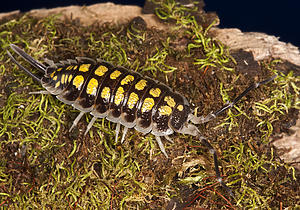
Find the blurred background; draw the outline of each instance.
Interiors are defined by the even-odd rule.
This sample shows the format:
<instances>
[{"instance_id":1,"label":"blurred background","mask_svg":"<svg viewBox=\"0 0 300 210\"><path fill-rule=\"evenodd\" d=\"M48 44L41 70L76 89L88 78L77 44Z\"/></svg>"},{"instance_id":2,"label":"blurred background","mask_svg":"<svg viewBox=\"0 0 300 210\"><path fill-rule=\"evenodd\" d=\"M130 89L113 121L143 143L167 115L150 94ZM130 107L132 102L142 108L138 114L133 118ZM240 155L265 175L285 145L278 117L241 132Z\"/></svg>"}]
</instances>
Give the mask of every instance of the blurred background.
<instances>
[{"instance_id":1,"label":"blurred background","mask_svg":"<svg viewBox=\"0 0 300 210\"><path fill-rule=\"evenodd\" d=\"M219 28L238 28L245 32L262 32L279 37L281 41L288 42L300 47L300 1L270 1L266 0L236 1L205 0L206 7L205 8L206 11L215 11L218 15L221 21ZM92 4L108 2L104 0L25 0L21 1L17 0L9 0L0 6L0 13L16 10L20 10L24 12L34 9L43 8L52 8L73 5L90 5ZM112 0L109 1L117 4L136 5L143 7L145 0Z\"/></svg>"}]
</instances>

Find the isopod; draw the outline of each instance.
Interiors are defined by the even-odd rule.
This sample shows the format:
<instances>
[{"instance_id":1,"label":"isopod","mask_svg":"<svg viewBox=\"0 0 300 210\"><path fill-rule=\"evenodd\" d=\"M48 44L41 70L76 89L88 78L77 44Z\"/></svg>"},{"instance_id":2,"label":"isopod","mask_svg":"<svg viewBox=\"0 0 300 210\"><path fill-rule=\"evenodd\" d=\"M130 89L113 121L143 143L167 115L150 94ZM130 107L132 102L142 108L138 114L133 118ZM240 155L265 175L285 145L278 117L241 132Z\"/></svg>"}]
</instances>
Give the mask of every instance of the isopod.
<instances>
[{"instance_id":1,"label":"isopod","mask_svg":"<svg viewBox=\"0 0 300 210\"><path fill-rule=\"evenodd\" d=\"M148 77L145 77L138 73L119 66L115 66L100 59L94 59L83 57L76 57L76 59L69 59L55 63L50 60L45 60L47 66L37 61L14 44L10 44L11 49L34 67L44 74L42 77L37 76L17 62L15 58L7 51L12 61L43 86L46 89L37 93L54 94L61 102L71 105L80 111L80 114L76 117L70 130L71 131L85 113L89 112L93 117L87 127L85 136L97 118L105 118L112 122L117 123L115 140L117 141L120 130L120 126L123 125L124 129L121 139L121 143L124 141L128 128L134 128L138 131L144 134L152 133L154 136L163 154L168 157L161 139L163 137L172 142L169 136L175 132L195 136L205 145L206 145L213 156L216 175L218 182L233 196L231 191L222 180L219 169L216 151L201 133L194 124L200 124L205 123L215 118L226 110L232 107L244 96L250 91L258 87L275 79L277 75L263 81L255 83L249 87L230 103L204 117L199 117L195 115L190 105L185 97L164 84Z\"/></svg>"}]
</instances>

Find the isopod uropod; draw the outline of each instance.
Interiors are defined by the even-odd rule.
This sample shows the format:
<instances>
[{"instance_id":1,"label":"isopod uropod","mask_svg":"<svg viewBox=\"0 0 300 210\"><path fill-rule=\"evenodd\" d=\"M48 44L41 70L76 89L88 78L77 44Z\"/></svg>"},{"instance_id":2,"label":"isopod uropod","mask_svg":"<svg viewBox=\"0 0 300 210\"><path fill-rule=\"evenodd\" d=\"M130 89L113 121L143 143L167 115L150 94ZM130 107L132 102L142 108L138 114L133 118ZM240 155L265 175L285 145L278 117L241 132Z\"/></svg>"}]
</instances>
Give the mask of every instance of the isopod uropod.
<instances>
[{"instance_id":1,"label":"isopod uropod","mask_svg":"<svg viewBox=\"0 0 300 210\"><path fill-rule=\"evenodd\" d=\"M87 127L85 136L97 118L105 118L117 124L116 129L116 140L117 142L121 124L125 127L122 135L121 142L124 141L128 128L134 128L138 131L145 134L149 133L153 134L163 154L168 157L161 139L162 136L172 142L168 136L175 132L195 136L205 145L207 146L214 159L214 163L217 179L228 192L233 196L231 191L222 180L219 169L216 151L200 132L194 124L199 124L207 122L215 118L238 102L243 96L253 89L259 86L275 79L277 75L263 81L251 85L232 102L205 117L201 117L195 116L186 98L182 95L174 91L169 87L155 80L119 66L114 66L100 59L95 60L84 57L77 57L76 60L70 59L56 63L50 60L46 60L47 66L37 61L15 45L11 44L10 46L12 50L44 74L42 77L37 76L17 62L15 58L7 51L12 61L42 85L47 90L38 92L56 95L59 100L74 107L81 112L74 121L70 131L78 122L85 113L89 112L93 117Z\"/></svg>"}]
</instances>

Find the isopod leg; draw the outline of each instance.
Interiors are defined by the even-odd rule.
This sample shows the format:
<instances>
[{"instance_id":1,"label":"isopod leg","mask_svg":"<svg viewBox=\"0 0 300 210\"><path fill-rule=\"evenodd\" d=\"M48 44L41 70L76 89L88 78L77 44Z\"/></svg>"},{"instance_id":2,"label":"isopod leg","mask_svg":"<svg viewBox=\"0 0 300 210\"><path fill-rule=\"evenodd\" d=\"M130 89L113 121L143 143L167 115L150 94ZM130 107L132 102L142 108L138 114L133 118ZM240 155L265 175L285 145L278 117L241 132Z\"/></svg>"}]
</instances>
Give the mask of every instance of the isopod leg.
<instances>
[{"instance_id":1,"label":"isopod leg","mask_svg":"<svg viewBox=\"0 0 300 210\"><path fill-rule=\"evenodd\" d=\"M77 125L79 121L85 113L86 112L80 112L80 113L73 122L73 124L69 130L69 132L71 132L73 128Z\"/></svg>"},{"instance_id":2,"label":"isopod leg","mask_svg":"<svg viewBox=\"0 0 300 210\"><path fill-rule=\"evenodd\" d=\"M121 140L121 144L124 142L126 134L127 134L128 129L129 128L125 126L123 132L122 139Z\"/></svg>"},{"instance_id":3,"label":"isopod leg","mask_svg":"<svg viewBox=\"0 0 300 210\"><path fill-rule=\"evenodd\" d=\"M31 92L28 94L52 94L48 91L46 90L43 90L39 91Z\"/></svg>"},{"instance_id":4,"label":"isopod leg","mask_svg":"<svg viewBox=\"0 0 300 210\"><path fill-rule=\"evenodd\" d=\"M168 158L168 156L166 152L163 144L160 137L159 136L155 136L157 142L160 148L160 149L164 155Z\"/></svg>"},{"instance_id":5,"label":"isopod leg","mask_svg":"<svg viewBox=\"0 0 300 210\"><path fill-rule=\"evenodd\" d=\"M84 137L86 135L93 125L97 118L98 117L93 117L88 125L86 130L84 134Z\"/></svg>"},{"instance_id":6,"label":"isopod leg","mask_svg":"<svg viewBox=\"0 0 300 210\"><path fill-rule=\"evenodd\" d=\"M116 133L115 136L115 141L117 144L118 137L120 130L120 128L121 124L119 123L117 123L115 133Z\"/></svg>"},{"instance_id":7,"label":"isopod leg","mask_svg":"<svg viewBox=\"0 0 300 210\"><path fill-rule=\"evenodd\" d=\"M166 139L167 140L172 143L174 143L174 141L168 136L164 136Z\"/></svg>"}]
</instances>

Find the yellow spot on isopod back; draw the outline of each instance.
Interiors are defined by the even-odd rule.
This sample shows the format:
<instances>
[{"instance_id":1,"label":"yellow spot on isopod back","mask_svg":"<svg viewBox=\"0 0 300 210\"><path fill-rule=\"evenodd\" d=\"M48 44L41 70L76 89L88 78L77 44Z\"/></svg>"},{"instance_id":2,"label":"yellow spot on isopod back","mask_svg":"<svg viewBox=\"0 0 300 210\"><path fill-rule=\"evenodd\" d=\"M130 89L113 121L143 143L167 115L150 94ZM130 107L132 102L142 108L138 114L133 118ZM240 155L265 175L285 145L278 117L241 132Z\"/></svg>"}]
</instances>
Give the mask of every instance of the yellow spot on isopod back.
<instances>
[{"instance_id":1,"label":"yellow spot on isopod back","mask_svg":"<svg viewBox=\"0 0 300 210\"><path fill-rule=\"evenodd\" d=\"M138 95L136 93L132 92L129 97L127 104L128 104L128 108L131 109L134 107L139 99Z\"/></svg>"},{"instance_id":2,"label":"yellow spot on isopod back","mask_svg":"<svg viewBox=\"0 0 300 210\"><path fill-rule=\"evenodd\" d=\"M182 106L184 105L178 105L177 108L179 111L182 111L184 107Z\"/></svg>"},{"instance_id":3,"label":"yellow spot on isopod back","mask_svg":"<svg viewBox=\"0 0 300 210\"><path fill-rule=\"evenodd\" d=\"M53 80L56 81L58 77L56 76L54 76Z\"/></svg>"},{"instance_id":4,"label":"yellow spot on isopod back","mask_svg":"<svg viewBox=\"0 0 300 210\"><path fill-rule=\"evenodd\" d=\"M123 80L122 78L121 85L126 85L134 80L134 76L130 75L127 75Z\"/></svg>"},{"instance_id":5,"label":"yellow spot on isopod back","mask_svg":"<svg viewBox=\"0 0 300 210\"><path fill-rule=\"evenodd\" d=\"M144 112L151 111L151 110L155 103L153 98L146 98L144 101L141 109L142 113Z\"/></svg>"},{"instance_id":6,"label":"yellow spot on isopod back","mask_svg":"<svg viewBox=\"0 0 300 210\"><path fill-rule=\"evenodd\" d=\"M80 64L79 71L83 72L87 72L88 71L90 66L92 65L90 64L82 64L81 66Z\"/></svg>"},{"instance_id":7,"label":"yellow spot on isopod back","mask_svg":"<svg viewBox=\"0 0 300 210\"><path fill-rule=\"evenodd\" d=\"M164 99L165 103L166 101L167 103L170 107L175 107L176 104L174 100L171 96L166 96Z\"/></svg>"},{"instance_id":8,"label":"yellow spot on isopod back","mask_svg":"<svg viewBox=\"0 0 300 210\"><path fill-rule=\"evenodd\" d=\"M163 115L169 115L167 116L171 115L172 111L172 108L170 106L164 105L166 106L162 106L158 109L160 114Z\"/></svg>"},{"instance_id":9,"label":"yellow spot on isopod back","mask_svg":"<svg viewBox=\"0 0 300 210\"><path fill-rule=\"evenodd\" d=\"M80 90L82 85L84 81L84 77L82 75L78 75L74 78L73 83L73 85L79 90Z\"/></svg>"},{"instance_id":10,"label":"yellow spot on isopod back","mask_svg":"<svg viewBox=\"0 0 300 210\"><path fill-rule=\"evenodd\" d=\"M64 74L62 74L61 79L61 83L64 84L65 78L66 75Z\"/></svg>"},{"instance_id":11,"label":"yellow spot on isopod back","mask_svg":"<svg viewBox=\"0 0 300 210\"><path fill-rule=\"evenodd\" d=\"M60 85L60 81L59 81L55 84L55 88L58 88Z\"/></svg>"},{"instance_id":12,"label":"yellow spot on isopod back","mask_svg":"<svg viewBox=\"0 0 300 210\"><path fill-rule=\"evenodd\" d=\"M62 70L62 68L58 68L56 71L58 72Z\"/></svg>"},{"instance_id":13,"label":"yellow spot on isopod back","mask_svg":"<svg viewBox=\"0 0 300 210\"><path fill-rule=\"evenodd\" d=\"M119 77L121 73L121 72L117 70L115 71L112 73L111 73L110 77L111 79L115 79Z\"/></svg>"},{"instance_id":14,"label":"yellow spot on isopod back","mask_svg":"<svg viewBox=\"0 0 300 210\"><path fill-rule=\"evenodd\" d=\"M73 77L73 75L69 75L68 79L68 83L70 83Z\"/></svg>"},{"instance_id":15,"label":"yellow spot on isopod back","mask_svg":"<svg viewBox=\"0 0 300 210\"><path fill-rule=\"evenodd\" d=\"M143 90L147 84L147 81L142 79L142 80L139 81L135 86L136 89L139 90Z\"/></svg>"},{"instance_id":16,"label":"yellow spot on isopod back","mask_svg":"<svg viewBox=\"0 0 300 210\"><path fill-rule=\"evenodd\" d=\"M69 75L65 75L65 77L63 83L66 84L67 84L68 79Z\"/></svg>"},{"instance_id":17,"label":"yellow spot on isopod back","mask_svg":"<svg viewBox=\"0 0 300 210\"><path fill-rule=\"evenodd\" d=\"M70 70L75 66L70 65L72 66L68 66L66 69L66 70Z\"/></svg>"},{"instance_id":18,"label":"yellow spot on isopod back","mask_svg":"<svg viewBox=\"0 0 300 210\"><path fill-rule=\"evenodd\" d=\"M105 66L102 65L98 67L95 71L95 75L100 76L100 77L104 75L108 70L109 69Z\"/></svg>"},{"instance_id":19,"label":"yellow spot on isopod back","mask_svg":"<svg viewBox=\"0 0 300 210\"><path fill-rule=\"evenodd\" d=\"M123 87L119 87L116 92L115 97L114 103L117 105L119 105L123 100L124 96L123 92L124 94L124 90Z\"/></svg>"},{"instance_id":20,"label":"yellow spot on isopod back","mask_svg":"<svg viewBox=\"0 0 300 210\"><path fill-rule=\"evenodd\" d=\"M87 88L86 90L87 94L91 95L96 96L98 86L98 82L95 78L91 78L89 82L88 83Z\"/></svg>"},{"instance_id":21,"label":"yellow spot on isopod back","mask_svg":"<svg viewBox=\"0 0 300 210\"><path fill-rule=\"evenodd\" d=\"M104 87L101 93L101 97L104 99L109 100L110 96L110 88L108 87Z\"/></svg>"},{"instance_id":22,"label":"yellow spot on isopod back","mask_svg":"<svg viewBox=\"0 0 300 210\"><path fill-rule=\"evenodd\" d=\"M51 73L50 76L52 79L54 77L55 73L55 71Z\"/></svg>"},{"instance_id":23,"label":"yellow spot on isopod back","mask_svg":"<svg viewBox=\"0 0 300 210\"><path fill-rule=\"evenodd\" d=\"M154 88L150 89L149 93L154 97L159 97L161 93L161 90L158 88Z\"/></svg>"}]
</instances>

